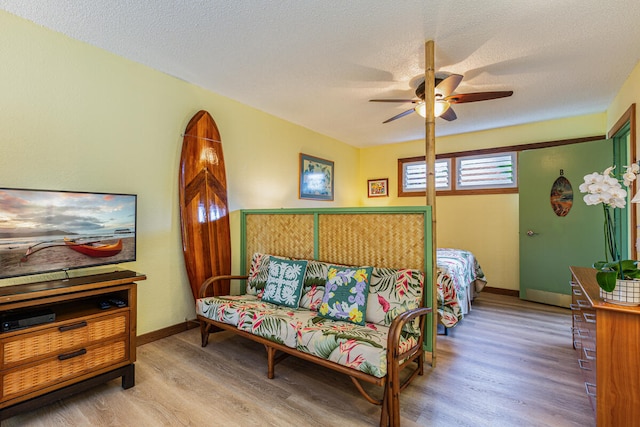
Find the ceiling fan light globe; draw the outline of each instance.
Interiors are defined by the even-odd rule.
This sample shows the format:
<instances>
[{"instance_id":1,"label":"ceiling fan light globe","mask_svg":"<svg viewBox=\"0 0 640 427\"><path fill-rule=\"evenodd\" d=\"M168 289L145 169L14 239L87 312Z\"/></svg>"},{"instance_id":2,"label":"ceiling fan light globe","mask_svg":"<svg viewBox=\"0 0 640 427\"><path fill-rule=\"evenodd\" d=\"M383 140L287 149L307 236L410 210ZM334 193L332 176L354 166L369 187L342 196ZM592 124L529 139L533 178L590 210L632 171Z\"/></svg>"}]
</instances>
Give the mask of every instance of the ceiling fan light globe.
<instances>
[{"instance_id":1,"label":"ceiling fan light globe","mask_svg":"<svg viewBox=\"0 0 640 427\"><path fill-rule=\"evenodd\" d=\"M450 107L450 103L444 100L440 100L435 102L434 111L434 115L435 117L439 117L447 111Z\"/></svg>"},{"instance_id":2,"label":"ceiling fan light globe","mask_svg":"<svg viewBox=\"0 0 640 427\"><path fill-rule=\"evenodd\" d=\"M434 117L439 117L447 111L450 107L450 103L444 100L436 100L434 106ZM426 107L425 102L419 102L414 109L416 113L423 117L426 117Z\"/></svg>"}]
</instances>

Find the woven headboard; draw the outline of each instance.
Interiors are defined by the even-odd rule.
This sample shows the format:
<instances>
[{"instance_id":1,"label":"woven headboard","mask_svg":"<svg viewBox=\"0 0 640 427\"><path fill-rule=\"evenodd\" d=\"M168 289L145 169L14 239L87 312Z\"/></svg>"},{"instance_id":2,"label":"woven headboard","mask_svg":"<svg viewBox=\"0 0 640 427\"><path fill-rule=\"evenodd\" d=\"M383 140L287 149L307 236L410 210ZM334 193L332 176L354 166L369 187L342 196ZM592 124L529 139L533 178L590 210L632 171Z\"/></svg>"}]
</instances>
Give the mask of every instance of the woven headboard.
<instances>
[{"instance_id":1,"label":"woven headboard","mask_svg":"<svg viewBox=\"0 0 640 427\"><path fill-rule=\"evenodd\" d=\"M242 211L244 231L244 252L243 259L245 266L249 265L252 255L257 252L298 258L311 259L350 265L368 265L395 268L409 268L426 270L425 262L427 249L425 245L426 226L426 212L424 208L417 212L364 208L357 210L347 210L338 208L318 210L283 209L276 211L262 211L248 210Z\"/></svg>"},{"instance_id":2,"label":"woven headboard","mask_svg":"<svg viewBox=\"0 0 640 427\"><path fill-rule=\"evenodd\" d=\"M246 273L254 253L258 252L295 258L310 259L348 265L366 265L379 267L420 269L425 272L424 306L433 307L431 228L431 209L426 206L412 207L295 209L261 210L241 210L241 271ZM427 323L432 324L433 319L430 315ZM431 345L427 344L427 351L431 351Z\"/></svg>"}]
</instances>

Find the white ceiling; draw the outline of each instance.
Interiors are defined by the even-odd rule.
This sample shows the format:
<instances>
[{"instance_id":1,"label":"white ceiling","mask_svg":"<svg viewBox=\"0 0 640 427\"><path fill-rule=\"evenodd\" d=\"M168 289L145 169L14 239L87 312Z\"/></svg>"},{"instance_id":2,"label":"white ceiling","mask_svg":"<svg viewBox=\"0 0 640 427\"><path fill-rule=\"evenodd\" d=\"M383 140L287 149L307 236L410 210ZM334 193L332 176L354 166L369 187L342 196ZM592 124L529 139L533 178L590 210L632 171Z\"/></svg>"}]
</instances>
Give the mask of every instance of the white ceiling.
<instances>
[{"instance_id":1,"label":"white ceiling","mask_svg":"<svg viewBox=\"0 0 640 427\"><path fill-rule=\"evenodd\" d=\"M409 108L411 104L368 103L371 98L413 98L417 77L424 74L424 41L435 40L436 73L459 73L465 76L456 93L502 90L514 90L511 98L455 105L457 121L436 120L436 134L440 136L605 111L640 58L640 1L634 0L400 0L180 0L50 0L46 1L0 0L0 8L42 25L254 107L271 114L358 147L424 138L424 120L415 113L385 125L382 121Z\"/></svg>"}]
</instances>

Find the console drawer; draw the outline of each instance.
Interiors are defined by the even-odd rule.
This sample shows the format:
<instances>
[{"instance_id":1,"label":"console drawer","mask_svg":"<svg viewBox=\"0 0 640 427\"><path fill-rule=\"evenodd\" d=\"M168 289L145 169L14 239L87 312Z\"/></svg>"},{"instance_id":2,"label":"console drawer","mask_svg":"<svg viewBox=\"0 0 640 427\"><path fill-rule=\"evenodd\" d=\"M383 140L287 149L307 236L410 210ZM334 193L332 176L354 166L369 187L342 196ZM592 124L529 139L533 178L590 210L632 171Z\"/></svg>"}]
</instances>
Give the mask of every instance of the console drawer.
<instances>
[{"instance_id":1,"label":"console drawer","mask_svg":"<svg viewBox=\"0 0 640 427\"><path fill-rule=\"evenodd\" d=\"M128 352L127 338L120 340L98 344L55 355L33 363L19 366L2 372L0 378L2 386L2 394L0 402L34 391L59 384L67 380L128 360Z\"/></svg>"},{"instance_id":2,"label":"console drawer","mask_svg":"<svg viewBox=\"0 0 640 427\"><path fill-rule=\"evenodd\" d=\"M115 314L84 319L80 319L33 332L23 332L11 337L0 339L0 353L2 357L0 363L0 369L6 369L16 365L55 355L56 357L60 354L81 348L89 346L93 343L127 334L129 321L128 316L128 311L123 311Z\"/></svg>"}]
</instances>

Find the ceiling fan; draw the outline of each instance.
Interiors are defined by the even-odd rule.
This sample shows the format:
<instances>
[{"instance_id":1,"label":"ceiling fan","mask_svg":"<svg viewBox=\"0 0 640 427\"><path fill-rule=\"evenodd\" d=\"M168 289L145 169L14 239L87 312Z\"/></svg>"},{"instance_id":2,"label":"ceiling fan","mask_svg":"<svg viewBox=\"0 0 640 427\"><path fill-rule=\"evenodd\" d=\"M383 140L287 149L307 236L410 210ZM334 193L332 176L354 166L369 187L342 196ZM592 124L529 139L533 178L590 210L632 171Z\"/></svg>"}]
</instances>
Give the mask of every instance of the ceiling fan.
<instances>
[{"instance_id":1,"label":"ceiling fan","mask_svg":"<svg viewBox=\"0 0 640 427\"><path fill-rule=\"evenodd\" d=\"M512 96L514 91L475 92L477 93L455 94L453 93L464 77L458 74L452 74L445 78L435 78L435 104L434 115L448 121L454 121L457 117L450 104L453 104L482 101ZM414 92L419 99L373 99L369 102L392 102L411 103L416 104L414 107L384 121L383 123L387 123L408 115L414 111L423 117L426 117L425 106L425 82L423 80Z\"/></svg>"}]
</instances>

